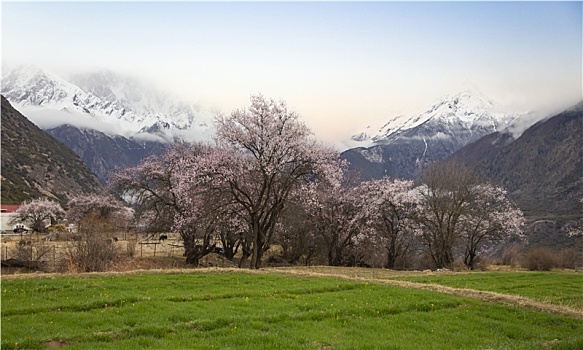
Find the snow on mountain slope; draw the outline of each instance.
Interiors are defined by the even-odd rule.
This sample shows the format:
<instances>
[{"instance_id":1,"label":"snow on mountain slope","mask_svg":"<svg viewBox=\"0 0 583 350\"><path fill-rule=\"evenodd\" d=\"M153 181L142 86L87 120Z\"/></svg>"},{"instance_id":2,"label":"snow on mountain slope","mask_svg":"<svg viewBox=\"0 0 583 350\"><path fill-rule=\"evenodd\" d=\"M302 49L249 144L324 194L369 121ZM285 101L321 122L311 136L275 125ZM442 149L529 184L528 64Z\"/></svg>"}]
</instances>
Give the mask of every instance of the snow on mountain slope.
<instances>
[{"instance_id":1,"label":"snow on mountain slope","mask_svg":"<svg viewBox=\"0 0 583 350\"><path fill-rule=\"evenodd\" d=\"M369 127L364 131L351 137L354 146L369 147L378 144L385 144L412 137L425 137L429 138L450 137L458 137L461 131L466 138L474 134L482 134L501 130L511 121L517 117L495 112L496 108L493 101L475 92L465 91L458 94L440 99L429 108L422 113L409 117L398 116L393 118L376 130Z\"/></svg>"},{"instance_id":2,"label":"snow on mountain slope","mask_svg":"<svg viewBox=\"0 0 583 350\"><path fill-rule=\"evenodd\" d=\"M415 179L429 164L445 159L462 147L475 141L488 134L505 129L517 116L497 113L495 104L490 100L476 93L466 91L452 96L441 99L423 112L408 118L399 116L392 119L373 133L370 129L366 132L355 135L352 139L353 147L343 152L341 156L349 162L352 169L360 174L363 179L379 178L385 176L396 178Z\"/></svg>"},{"instance_id":3,"label":"snow on mountain slope","mask_svg":"<svg viewBox=\"0 0 583 350\"><path fill-rule=\"evenodd\" d=\"M30 106L49 107L53 109L69 110L68 107L72 110L88 113L89 111L82 108L86 106L93 106L100 102L98 98L90 94L87 94L80 89L57 76L43 71L37 67L27 66L23 66L10 70L2 77L2 87L1 92L9 101L17 103L22 106Z\"/></svg>"},{"instance_id":4,"label":"snow on mountain slope","mask_svg":"<svg viewBox=\"0 0 583 350\"><path fill-rule=\"evenodd\" d=\"M69 124L85 128L92 128L109 134L148 139L169 140L175 137L179 137L190 140L196 139L201 140L210 139L213 132L210 113L206 113L198 107L181 101L129 77L123 77L107 71L75 75L69 81L35 67L21 66L3 71L1 93L22 112L40 127L49 128L64 124Z\"/></svg>"}]
</instances>

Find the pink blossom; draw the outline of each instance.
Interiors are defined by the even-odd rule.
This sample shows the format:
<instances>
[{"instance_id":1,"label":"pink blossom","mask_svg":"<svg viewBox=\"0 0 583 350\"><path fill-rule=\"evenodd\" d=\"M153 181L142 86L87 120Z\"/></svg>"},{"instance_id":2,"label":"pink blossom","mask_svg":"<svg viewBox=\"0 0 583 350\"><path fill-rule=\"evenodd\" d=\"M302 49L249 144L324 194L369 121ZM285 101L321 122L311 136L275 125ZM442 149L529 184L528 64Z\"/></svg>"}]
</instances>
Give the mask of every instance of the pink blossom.
<instances>
[{"instance_id":1,"label":"pink blossom","mask_svg":"<svg viewBox=\"0 0 583 350\"><path fill-rule=\"evenodd\" d=\"M10 221L13 223L24 223L29 224L34 231L40 232L44 232L45 226L53 221L59 220L63 218L65 213L60 204L47 198L44 197L27 201L16 210L15 217Z\"/></svg>"}]
</instances>

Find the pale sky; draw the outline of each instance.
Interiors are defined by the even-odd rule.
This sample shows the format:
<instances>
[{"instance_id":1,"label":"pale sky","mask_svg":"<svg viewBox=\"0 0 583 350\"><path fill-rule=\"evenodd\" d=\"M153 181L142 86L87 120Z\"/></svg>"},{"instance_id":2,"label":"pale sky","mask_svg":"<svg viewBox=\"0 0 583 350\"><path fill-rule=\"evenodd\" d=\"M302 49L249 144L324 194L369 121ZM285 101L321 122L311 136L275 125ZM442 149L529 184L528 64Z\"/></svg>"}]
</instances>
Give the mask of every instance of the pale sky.
<instances>
[{"instance_id":1,"label":"pale sky","mask_svg":"<svg viewBox=\"0 0 583 350\"><path fill-rule=\"evenodd\" d=\"M299 113L320 139L329 143L345 138L367 125L377 127L396 115L420 112L440 97L473 88L515 112L539 109L550 105L574 103L582 98L583 39L582 2L122 2L93 2L26 3L2 1L2 60L10 64L34 64L64 75L96 68L105 68L147 79L160 87L208 108L228 113L235 109L249 105L249 95L258 93L287 101L289 107Z\"/></svg>"}]
</instances>

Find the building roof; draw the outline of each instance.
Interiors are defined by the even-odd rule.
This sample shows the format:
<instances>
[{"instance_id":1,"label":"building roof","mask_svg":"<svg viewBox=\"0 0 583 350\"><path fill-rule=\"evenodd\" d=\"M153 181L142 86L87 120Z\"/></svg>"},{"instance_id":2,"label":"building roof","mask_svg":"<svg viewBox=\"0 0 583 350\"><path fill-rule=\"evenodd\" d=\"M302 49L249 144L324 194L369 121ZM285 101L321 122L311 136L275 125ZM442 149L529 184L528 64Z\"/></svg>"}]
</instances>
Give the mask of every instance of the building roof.
<instances>
[{"instance_id":1,"label":"building roof","mask_svg":"<svg viewBox=\"0 0 583 350\"><path fill-rule=\"evenodd\" d=\"M5 213L11 213L16 211L20 206L21 205L14 205L0 204L0 212Z\"/></svg>"}]
</instances>

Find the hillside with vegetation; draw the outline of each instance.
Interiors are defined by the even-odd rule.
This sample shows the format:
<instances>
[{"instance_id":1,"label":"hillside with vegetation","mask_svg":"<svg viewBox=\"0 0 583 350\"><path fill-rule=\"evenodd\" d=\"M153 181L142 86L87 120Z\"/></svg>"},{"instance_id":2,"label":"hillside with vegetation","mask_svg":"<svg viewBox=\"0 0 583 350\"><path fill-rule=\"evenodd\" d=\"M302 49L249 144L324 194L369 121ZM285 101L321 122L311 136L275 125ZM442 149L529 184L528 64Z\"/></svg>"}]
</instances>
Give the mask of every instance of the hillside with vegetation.
<instances>
[{"instance_id":1,"label":"hillside with vegetation","mask_svg":"<svg viewBox=\"0 0 583 350\"><path fill-rule=\"evenodd\" d=\"M493 180L507 188L512 199L516 200L526 215L533 216L558 215L572 215L580 212L579 199L583 197L583 156L581 147L583 139L583 102L546 120L540 122L527 129L517 140L512 140L508 134L498 133L491 134L473 144L467 146L454 154L455 158L473 167L486 178Z\"/></svg>"},{"instance_id":2,"label":"hillside with vegetation","mask_svg":"<svg viewBox=\"0 0 583 350\"><path fill-rule=\"evenodd\" d=\"M72 125L62 125L45 131L64 144L75 152L98 178L102 183L106 184L110 173L117 170L136 165L151 155L160 155L166 147L165 143L153 141L141 141L117 135L110 135L96 130L79 128Z\"/></svg>"},{"instance_id":3,"label":"hillside with vegetation","mask_svg":"<svg viewBox=\"0 0 583 350\"><path fill-rule=\"evenodd\" d=\"M502 186L508 190L508 195L523 211L529 223L530 244L559 247L580 247L581 241L575 241L566 234L571 228L580 225L583 215L580 201L583 196L583 150L581 146L583 141L583 101L565 111L537 123L526 130L516 140L508 133L493 133L461 149L452 156L462 163L471 167L486 180Z\"/></svg>"},{"instance_id":4,"label":"hillside with vegetation","mask_svg":"<svg viewBox=\"0 0 583 350\"><path fill-rule=\"evenodd\" d=\"M5 204L17 204L29 199L46 196L57 200L63 203L72 195L83 193L95 193L103 190L103 186L96 177L73 151L35 125L19 112L2 96L1 105L1 145L2 149L1 166L1 201Z\"/></svg>"}]
</instances>

